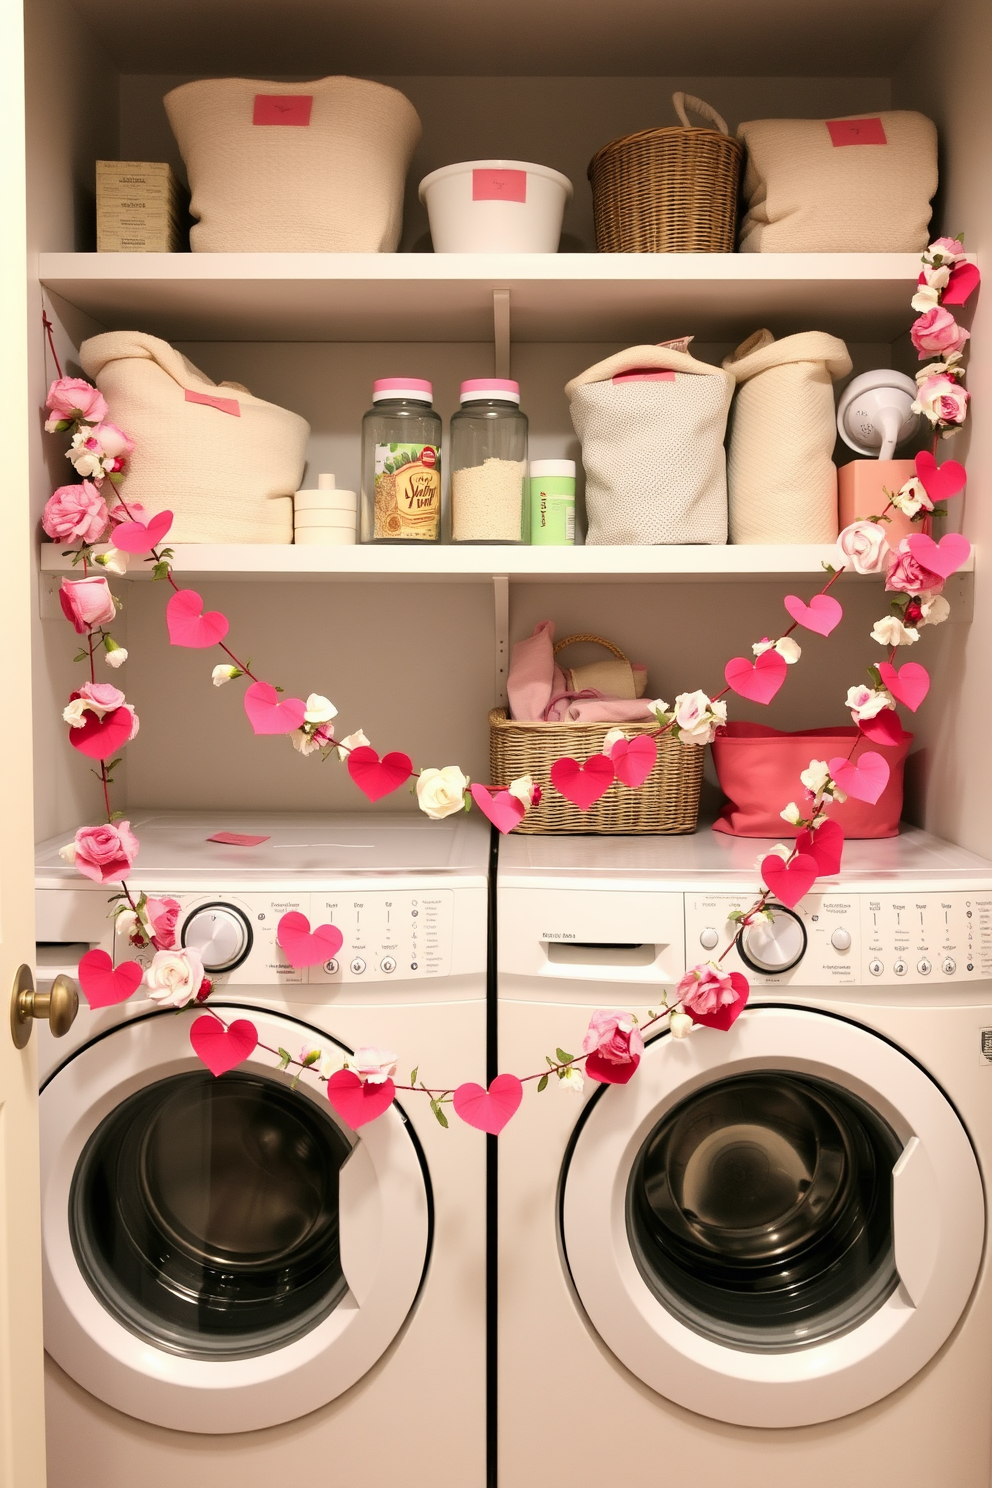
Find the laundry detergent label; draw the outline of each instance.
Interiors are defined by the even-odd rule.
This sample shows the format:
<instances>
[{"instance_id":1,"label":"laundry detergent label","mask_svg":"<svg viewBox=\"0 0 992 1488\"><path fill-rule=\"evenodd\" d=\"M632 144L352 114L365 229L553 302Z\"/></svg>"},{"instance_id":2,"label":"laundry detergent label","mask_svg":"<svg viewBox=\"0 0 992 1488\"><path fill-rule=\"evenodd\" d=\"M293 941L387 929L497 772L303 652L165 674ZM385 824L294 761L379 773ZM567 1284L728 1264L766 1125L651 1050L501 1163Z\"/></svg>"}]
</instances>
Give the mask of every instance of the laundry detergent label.
<instances>
[{"instance_id":1,"label":"laundry detergent label","mask_svg":"<svg viewBox=\"0 0 992 1488\"><path fill-rule=\"evenodd\" d=\"M432 445L392 443L375 445L374 454L374 534L377 539L405 539L436 540L439 529L441 498L440 448Z\"/></svg>"},{"instance_id":2,"label":"laundry detergent label","mask_svg":"<svg viewBox=\"0 0 992 1488\"><path fill-rule=\"evenodd\" d=\"M272 95L260 94L254 96L253 125L282 126L310 126L313 95Z\"/></svg>"},{"instance_id":3,"label":"laundry detergent label","mask_svg":"<svg viewBox=\"0 0 992 1488\"><path fill-rule=\"evenodd\" d=\"M473 171L473 201L500 200L526 204L527 194L527 172L522 170L477 169Z\"/></svg>"},{"instance_id":4,"label":"laundry detergent label","mask_svg":"<svg viewBox=\"0 0 992 1488\"><path fill-rule=\"evenodd\" d=\"M886 145L887 141L881 119L875 118L832 120L825 121L834 147L857 145Z\"/></svg>"}]
</instances>

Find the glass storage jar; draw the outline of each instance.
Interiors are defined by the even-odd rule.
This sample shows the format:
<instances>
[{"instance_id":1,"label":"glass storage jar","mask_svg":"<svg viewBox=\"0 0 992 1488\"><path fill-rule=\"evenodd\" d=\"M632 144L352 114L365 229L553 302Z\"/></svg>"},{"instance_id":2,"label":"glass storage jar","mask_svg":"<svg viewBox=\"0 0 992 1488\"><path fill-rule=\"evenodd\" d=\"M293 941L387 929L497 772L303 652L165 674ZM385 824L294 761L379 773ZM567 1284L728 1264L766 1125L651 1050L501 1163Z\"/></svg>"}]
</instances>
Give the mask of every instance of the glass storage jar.
<instances>
[{"instance_id":1,"label":"glass storage jar","mask_svg":"<svg viewBox=\"0 0 992 1488\"><path fill-rule=\"evenodd\" d=\"M373 382L373 407L364 415L362 427L362 495L361 536L363 542L435 542L439 540L441 513L441 417L432 409L432 383L417 378L387 378Z\"/></svg>"},{"instance_id":2,"label":"glass storage jar","mask_svg":"<svg viewBox=\"0 0 992 1488\"><path fill-rule=\"evenodd\" d=\"M463 382L460 391L461 408L452 416L450 442L452 541L457 542L499 543L521 543L525 538L525 484L527 471L528 419L519 409L520 391L516 381L491 378Z\"/></svg>"}]
</instances>

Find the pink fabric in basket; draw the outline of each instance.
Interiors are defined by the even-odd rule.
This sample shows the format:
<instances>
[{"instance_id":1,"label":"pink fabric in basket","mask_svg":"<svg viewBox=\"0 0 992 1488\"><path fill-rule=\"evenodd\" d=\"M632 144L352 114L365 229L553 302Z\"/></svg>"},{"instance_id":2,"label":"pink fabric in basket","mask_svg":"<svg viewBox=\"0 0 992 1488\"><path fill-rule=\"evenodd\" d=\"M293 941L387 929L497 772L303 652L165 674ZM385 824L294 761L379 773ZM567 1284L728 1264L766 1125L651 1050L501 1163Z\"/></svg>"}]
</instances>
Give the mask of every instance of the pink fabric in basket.
<instances>
[{"instance_id":1,"label":"pink fabric in basket","mask_svg":"<svg viewBox=\"0 0 992 1488\"><path fill-rule=\"evenodd\" d=\"M720 730L711 747L719 783L728 799L712 828L716 831L745 837L788 838L789 826L778 813L792 800L803 806L809 799L799 777L813 759L827 760L838 755L847 756L858 731L854 726L804 730L789 734L763 724L730 723ZM890 765L890 780L875 806L849 797L843 804L830 806L828 814L841 825L847 838L860 839L897 836L902 809L904 763L914 735L906 733L899 745L885 746L865 740L858 748L855 758L870 750L880 753Z\"/></svg>"}]
</instances>

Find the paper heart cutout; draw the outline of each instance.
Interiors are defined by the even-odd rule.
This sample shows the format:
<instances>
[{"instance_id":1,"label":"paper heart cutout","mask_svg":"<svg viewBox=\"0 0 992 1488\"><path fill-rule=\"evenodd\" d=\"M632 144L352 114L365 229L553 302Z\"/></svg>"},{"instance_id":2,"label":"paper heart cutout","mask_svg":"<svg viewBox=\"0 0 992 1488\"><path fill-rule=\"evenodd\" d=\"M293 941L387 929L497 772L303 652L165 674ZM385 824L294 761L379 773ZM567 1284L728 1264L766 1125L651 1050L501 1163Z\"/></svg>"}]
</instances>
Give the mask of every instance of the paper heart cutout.
<instances>
[{"instance_id":1,"label":"paper heart cutout","mask_svg":"<svg viewBox=\"0 0 992 1488\"><path fill-rule=\"evenodd\" d=\"M900 744L905 736L901 721L894 709L887 708L872 718L859 720L858 727L861 733L871 742L890 747Z\"/></svg>"},{"instance_id":2,"label":"paper heart cutout","mask_svg":"<svg viewBox=\"0 0 992 1488\"><path fill-rule=\"evenodd\" d=\"M928 534L914 533L906 539L909 552L924 568L946 579L966 562L971 552L971 543L959 533L948 533L936 544Z\"/></svg>"},{"instance_id":3,"label":"paper heart cutout","mask_svg":"<svg viewBox=\"0 0 992 1488\"><path fill-rule=\"evenodd\" d=\"M980 271L975 263L961 262L952 267L949 281L941 296L941 304L946 305L963 305L979 286L981 281Z\"/></svg>"},{"instance_id":4,"label":"paper heart cutout","mask_svg":"<svg viewBox=\"0 0 992 1488\"><path fill-rule=\"evenodd\" d=\"M647 779L657 760L657 743L651 735L640 735L630 740L618 740L611 751L610 758L613 765L616 777L628 789L638 789Z\"/></svg>"},{"instance_id":5,"label":"paper heart cutout","mask_svg":"<svg viewBox=\"0 0 992 1488\"><path fill-rule=\"evenodd\" d=\"M724 1031L728 1030L744 1010L749 996L749 984L746 976L738 972L730 972L729 976L736 998L734 1002L722 1005L713 1012L704 1014L689 1010L689 1015L694 1023Z\"/></svg>"},{"instance_id":6,"label":"paper heart cutout","mask_svg":"<svg viewBox=\"0 0 992 1488\"><path fill-rule=\"evenodd\" d=\"M783 684L787 673L787 663L777 651L770 649L758 655L753 664L748 659L741 657L732 658L725 666L725 680L732 690L746 699L764 704L769 704Z\"/></svg>"},{"instance_id":7,"label":"paper heart cutout","mask_svg":"<svg viewBox=\"0 0 992 1488\"><path fill-rule=\"evenodd\" d=\"M256 735L277 735L293 732L303 724L307 705L298 698L282 698L273 686L265 682L256 682L247 688L244 698L245 711Z\"/></svg>"},{"instance_id":8,"label":"paper heart cutout","mask_svg":"<svg viewBox=\"0 0 992 1488\"><path fill-rule=\"evenodd\" d=\"M805 628L823 636L828 636L840 622L843 616L843 609L839 602L829 594L815 594L807 605L799 596L787 595L784 600L784 605L791 618Z\"/></svg>"},{"instance_id":9,"label":"paper heart cutout","mask_svg":"<svg viewBox=\"0 0 992 1488\"><path fill-rule=\"evenodd\" d=\"M335 958L343 943L343 935L339 928L333 925L324 924L317 927L311 932L308 918L300 912L293 911L283 915L278 923L276 939L294 968L321 965Z\"/></svg>"},{"instance_id":10,"label":"paper heart cutout","mask_svg":"<svg viewBox=\"0 0 992 1488\"><path fill-rule=\"evenodd\" d=\"M195 1020L191 1026L189 1036L194 1052L216 1078L233 1069L251 1055L259 1042L256 1027L248 1019L237 1019L227 1029L215 1016L205 1014Z\"/></svg>"},{"instance_id":11,"label":"paper heart cutout","mask_svg":"<svg viewBox=\"0 0 992 1488\"><path fill-rule=\"evenodd\" d=\"M134 719L129 707L120 707L107 713L101 718L89 709L85 711L83 725L69 728L69 740L72 745L90 758L101 760L108 759L129 740L134 724Z\"/></svg>"},{"instance_id":12,"label":"paper heart cutout","mask_svg":"<svg viewBox=\"0 0 992 1488\"><path fill-rule=\"evenodd\" d=\"M170 643L177 646L192 648L205 648L221 642L229 630L229 621L222 613L214 611L203 613L203 601L199 594L191 590L179 590L170 599L166 608L166 614Z\"/></svg>"},{"instance_id":13,"label":"paper heart cutout","mask_svg":"<svg viewBox=\"0 0 992 1488\"><path fill-rule=\"evenodd\" d=\"M950 460L938 466L934 456L928 449L917 453L915 460L916 475L923 485L928 496L935 505L952 498L964 490L967 478L965 467L956 461Z\"/></svg>"},{"instance_id":14,"label":"paper heart cutout","mask_svg":"<svg viewBox=\"0 0 992 1488\"><path fill-rule=\"evenodd\" d=\"M359 746L348 755L347 766L350 776L359 789L373 802L400 788L413 773L411 759L403 752L392 752L380 758L377 752L370 746Z\"/></svg>"},{"instance_id":15,"label":"paper heart cutout","mask_svg":"<svg viewBox=\"0 0 992 1488\"><path fill-rule=\"evenodd\" d=\"M568 756L552 763L550 774L551 782L559 792L581 810L586 811L607 792L615 778L615 770L612 760L603 754L590 756L583 765Z\"/></svg>"},{"instance_id":16,"label":"paper heart cutout","mask_svg":"<svg viewBox=\"0 0 992 1488\"><path fill-rule=\"evenodd\" d=\"M798 852L788 863L777 854L769 854L761 862L760 869L763 882L781 903L792 909L803 898L819 875L820 871L817 859L809 853Z\"/></svg>"},{"instance_id":17,"label":"paper heart cutout","mask_svg":"<svg viewBox=\"0 0 992 1488\"><path fill-rule=\"evenodd\" d=\"M127 961L115 967L110 955L105 950L93 949L83 955L78 964L77 971L80 987L91 1009L118 1004L128 999L140 986L143 976L143 967L136 961Z\"/></svg>"},{"instance_id":18,"label":"paper heart cutout","mask_svg":"<svg viewBox=\"0 0 992 1488\"><path fill-rule=\"evenodd\" d=\"M465 1082L453 1091L453 1104L455 1112L466 1124L494 1136L499 1134L516 1112L522 1102L523 1088L520 1079L514 1075L506 1073L497 1075L490 1084L488 1090L473 1082Z\"/></svg>"},{"instance_id":19,"label":"paper heart cutout","mask_svg":"<svg viewBox=\"0 0 992 1488\"><path fill-rule=\"evenodd\" d=\"M173 512L166 510L155 515L147 523L135 520L129 520L118 525L111 534L113 546L128 553L135 554L147 553L159 544L169 531L173 521Z\"/></svg>"},{"instance_id":20,"label":"paper heart cutout","mask_svg":"<svg viewBox=\"0 0 992 1488\"><path fill-rule=\"evenodd\" d=\"M930 677L925 667L918 663L907 662L898 670L888 662L878 663L878 670L881 681L894 698L915 712L926 697L930 687Z\"/></svg>"},{"instance_id":21,"label":"paper heart cutout","mask_svg":"<svg viewBox=\"0 0 992 1488\"><path fill-rule=\"evenodd\" d=\"M798 853L808 855L814 858L818 866L820 876L830 876L839 873L841 864L844 839L843 829L837 821L829 819L824 822L812 833L805 829L797 835L795 841Z\"/></svg>"},{"instance_id":22,"label":"paper heart cutout","mask_svg":"<svg viewBox=\"0 0 992 1488\"><path fill-rule=\"evenodd\" d=\"M856 761L837 756L827 763L832 779L849 795L868 804L875 804L882 794L889 780L890 770L887 762L880 754L870 751L864 754Z\"/></svg>"},{"instance_id":23,"label":"paper heart cutout","mask_svg":"<svg viewBox=\"0 0 992 1488\"><path fill-rule=\"evenodd\" d=\"M346 1125L355 1130L382 1115L391 1105L395 1096L395 1083L389 1078L380 1083L364 1082L352 1069L336 1071L327 1081L327 1097L333 1108Z\"/></svg>"},{"instance_id":24,"label":"paper heart cutout","mask_svg":"<svg viewBox=\"0 0 992 1488\"><path fill-rule=\"evenodd\" d=\"M471 797L480 810L502 835L511 832L523 818L526 808L520 799L504 790L493 795L481 785L473 784L470 789Z\"/></svg>"},{"instance_id":25,"label":"paper heart cutout","mask_svg":"<svg viewBox=\"0 0 992 1488\"><path fill-rule=\"evenodd\" d=\"M596 1051L586 1056L585 1071L588 1076L599 1083L621 1085L628 1083L635 1073L640 1062L640 1055L627 1063L621 1064L613 1063Z\"/></svg>"}]
</instances>

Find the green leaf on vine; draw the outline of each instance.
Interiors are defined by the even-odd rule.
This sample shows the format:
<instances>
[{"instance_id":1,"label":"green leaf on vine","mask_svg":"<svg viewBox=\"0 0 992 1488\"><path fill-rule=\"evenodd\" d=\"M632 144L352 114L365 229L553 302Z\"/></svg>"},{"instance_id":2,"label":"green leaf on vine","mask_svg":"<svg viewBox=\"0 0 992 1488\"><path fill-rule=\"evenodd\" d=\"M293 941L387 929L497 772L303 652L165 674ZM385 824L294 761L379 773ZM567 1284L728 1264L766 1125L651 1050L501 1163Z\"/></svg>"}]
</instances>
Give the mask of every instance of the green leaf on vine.
<instances>
[{"instance_id":1,"label":"green leaf on vine","mask_svg":"<svg viewBox=\"0 0 992 1488\"><path fill-rule=\"evenodd\" d=\"M280 1046L278 1049L279 1059L279 1063L278 1068L283 1070L286 1069L291 1061L291 1054L285 1049Z\"/></svg>"},{"instance_id":2,"label":"green leaf on vine","mask_svg":"<svg viewBox=\"0 0 992 1488\"><path fill-rule=\"evenodd\" d=\"M162 561L155 564L152 571L152 578L157 581L168 579L170 572L170 567L168 561Z\"/></svg>"},{"instance_id":3,"label":"green leaf on vine","mask_svg":"<svg viewBox=\"0 0 992 1488\"><path fill-rule=\"evenodd\" d=\"M419 1070L419 1066L413 1069L411 1073L410 1080L411 1087L417 1085L417 1079Z\"/></svg>"},{"instance_id":4,"label":"green leaf on vine","mask_svg":"<svg viewBox=\"0 0 992 1488\"><path fill-rule=\"evenodd\" d=\"M432 1110L440 1125L446 1129L450 1126L446 1116L441 1107L441 1102L436 1099L432 1099L430 1103Z\"/></svg>"},{"instance_id":5,"label":"green leaf on vine","mask_svg":"<svg viewBox=\"0 0 992 1488\"><path fill-rule=\"evenodd\" d=\"M575 1057L569 1053L558 1047L556 1051L557 1058L560 1063L567 1064L572 1062Z\"/></svg>"},{"instance_id":6,"label":"green leaf on vine","mask_svg":"<svg viewBox=\"0 0 992 1488\"><path fill-rule=\"evenodd\" d=\"M542 1092L547 1088L549 1082L549 1078L548 1074L544 1074L539 1081L537 1087L538 1094Z\"/></svg>"}]
</instances>

